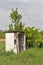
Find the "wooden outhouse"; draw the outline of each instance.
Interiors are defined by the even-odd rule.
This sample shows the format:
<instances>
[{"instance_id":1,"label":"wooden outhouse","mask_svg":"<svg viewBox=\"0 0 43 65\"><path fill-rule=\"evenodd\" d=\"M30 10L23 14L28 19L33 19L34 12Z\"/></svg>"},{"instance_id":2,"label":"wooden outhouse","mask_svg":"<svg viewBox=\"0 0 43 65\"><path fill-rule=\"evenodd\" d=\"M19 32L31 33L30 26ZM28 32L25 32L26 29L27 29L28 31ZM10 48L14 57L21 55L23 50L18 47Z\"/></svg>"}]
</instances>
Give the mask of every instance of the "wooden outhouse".
<instances>
[{"instance_id":1,"label":"wooden outhouse","mask_svg":"<svg viewBox=\"0 0 43 65\"><path fill-rule=\"evenodd\" d=\"M16 53L23 51L26 49L26 40L24 32L18 31L13 31L11 32L6 32L5 37L5 44L6 48L5 46L6 50L7 51L12 51Z\"/></svg>"}]
</instances>

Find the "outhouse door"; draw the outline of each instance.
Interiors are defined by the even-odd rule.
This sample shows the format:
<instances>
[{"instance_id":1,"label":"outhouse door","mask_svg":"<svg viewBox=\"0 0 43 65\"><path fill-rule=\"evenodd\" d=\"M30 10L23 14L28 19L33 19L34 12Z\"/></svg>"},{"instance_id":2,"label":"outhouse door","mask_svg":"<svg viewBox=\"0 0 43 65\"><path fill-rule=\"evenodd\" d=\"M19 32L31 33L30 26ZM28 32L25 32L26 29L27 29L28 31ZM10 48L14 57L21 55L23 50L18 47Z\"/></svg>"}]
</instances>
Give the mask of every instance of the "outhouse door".
<instances>
[{"instance_id":1,"label":"outhouse door","mask_svg":"<svg viewBox=\"0 0 43 65\"><path fill-rule=\"evenodd\" d=\"M24 45L23 47L24 41L24 35L23 34L19 34L18 36L19 44L19 52L23 51L24 49Z\"/></svg>"}]
</instances>

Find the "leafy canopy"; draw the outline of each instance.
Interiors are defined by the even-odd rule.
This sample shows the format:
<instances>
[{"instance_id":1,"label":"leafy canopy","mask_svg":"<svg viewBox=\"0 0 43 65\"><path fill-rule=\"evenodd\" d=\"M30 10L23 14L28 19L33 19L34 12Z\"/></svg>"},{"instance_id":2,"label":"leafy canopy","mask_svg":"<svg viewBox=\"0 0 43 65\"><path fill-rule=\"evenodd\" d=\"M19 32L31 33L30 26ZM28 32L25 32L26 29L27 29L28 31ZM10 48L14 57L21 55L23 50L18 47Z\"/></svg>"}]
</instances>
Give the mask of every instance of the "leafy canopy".
<instances>
[{"instance_id":1,"label":"leafy canopy","mask_svg":"<svg viewBox=\"0 0 43 65\"><path fill-rule=\"evenodd\" d=\"M24 26L24 25L21 20L22 18L21 14L19 14L18 9L17 7L15 10L13 8L12 11L10 14L10 17L13 24L9 25L9 30L21 31L23 30ZM13 25L13 26L12 27L12 25ZM13 29L12 30L12 28L13 28Z\"/></svg>"}]
</instances>

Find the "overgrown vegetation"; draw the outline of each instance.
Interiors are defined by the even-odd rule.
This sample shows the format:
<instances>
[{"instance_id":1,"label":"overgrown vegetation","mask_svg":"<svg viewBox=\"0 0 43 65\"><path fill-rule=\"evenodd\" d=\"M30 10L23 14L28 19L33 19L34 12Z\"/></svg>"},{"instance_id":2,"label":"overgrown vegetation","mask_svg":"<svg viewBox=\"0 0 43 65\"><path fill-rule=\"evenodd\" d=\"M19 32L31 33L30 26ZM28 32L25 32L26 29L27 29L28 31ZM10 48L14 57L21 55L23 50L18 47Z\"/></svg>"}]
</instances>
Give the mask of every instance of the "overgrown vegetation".
<instances>
[{"instance_id":1,"label":"overgrown vegetation","mask_svg":"<svg viewBox=\"0 0 43 65\"><path fill-rule=\"evenodd\" d=\"M25 50L27 51L20 52L22 53L15 54L11 51L12 52L6 52L5 49L5 42L0 42L0 65L43 65L43 31L41 31L38 29L34 27L29 27L29 26L24 28L24 25L21 20L22 18L21 14L18 13L18 9L16 7L16 10L12 9L12 13L11 11L10 15L12 22L13 23L9 24L9 30L7 31L24 31L26 36L26 42L27 48L30 48ZM5 37L5 32L1 31L0 32L0 38L4 39ZM40 47L40 48L39 49L39 47Z\"/></svg>"},{"instance_id":2,"label":"overgrown vegetation","mask_svg":"<svg viewBox=\"0 0 43 65\"><path fill-rule=\"evenodd\" d=\"M5 46L4 42L0 42L0 65L43 65L43 48L35 48L27 49L26 51L16 54L11 53L13 52L5 52Z\"/></svg>"}]
</instances>

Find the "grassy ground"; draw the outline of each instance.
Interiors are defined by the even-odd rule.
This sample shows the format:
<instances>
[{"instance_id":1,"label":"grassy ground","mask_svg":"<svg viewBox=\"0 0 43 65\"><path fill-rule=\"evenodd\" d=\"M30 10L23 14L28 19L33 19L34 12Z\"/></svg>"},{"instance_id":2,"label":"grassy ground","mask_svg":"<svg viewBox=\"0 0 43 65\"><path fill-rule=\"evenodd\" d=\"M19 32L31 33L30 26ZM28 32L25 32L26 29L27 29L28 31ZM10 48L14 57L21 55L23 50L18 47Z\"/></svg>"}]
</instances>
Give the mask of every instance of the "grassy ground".
<instances>
[{"instance_id":1,"label":"grassy ground","mask_svg":"<svg viewBox=\"0 0 43 65\"><path fill-rule=\"evenodd\" d=\"M27 50L18 54L13 54L12 52L10 53L8 52L7 54L4 49L5 49L5 44L2 42L0 42L0 65L43 65L43 48L39 49L38 47L37 49L35 48L31 49L33 48L29 49L27 49Z\"/></svg>"}]
</instances>

